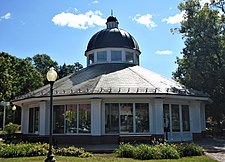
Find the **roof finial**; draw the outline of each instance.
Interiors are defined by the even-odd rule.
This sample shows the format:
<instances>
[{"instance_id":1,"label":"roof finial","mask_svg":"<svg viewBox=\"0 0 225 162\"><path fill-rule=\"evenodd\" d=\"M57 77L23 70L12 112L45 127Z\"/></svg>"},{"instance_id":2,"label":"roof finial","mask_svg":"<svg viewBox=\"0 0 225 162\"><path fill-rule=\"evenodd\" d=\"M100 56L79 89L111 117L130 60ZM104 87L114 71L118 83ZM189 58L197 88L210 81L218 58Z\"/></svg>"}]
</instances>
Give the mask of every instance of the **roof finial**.
<instances>
[{"instance_id":1,"label":"roof finial","mask_svg":"<svg viewBox=\"0 0 225 162\"><path fill-rule=\"evenodd\" d=\"M113 16L113 10L111 8L111 16Z\"/></svg>"}]
</instances>

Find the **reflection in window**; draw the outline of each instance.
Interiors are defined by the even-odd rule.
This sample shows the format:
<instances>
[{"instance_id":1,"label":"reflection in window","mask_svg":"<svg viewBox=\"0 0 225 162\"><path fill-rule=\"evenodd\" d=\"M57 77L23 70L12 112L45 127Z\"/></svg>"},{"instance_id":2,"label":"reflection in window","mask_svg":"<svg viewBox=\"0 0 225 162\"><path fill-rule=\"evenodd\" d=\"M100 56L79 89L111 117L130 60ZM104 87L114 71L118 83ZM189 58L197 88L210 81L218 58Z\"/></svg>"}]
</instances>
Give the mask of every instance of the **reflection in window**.
<instances>
[{"instance_id":1,"label":"reflection in window","mask_svg":"<svg viewBox=\"0 0 225 162\"><path fill-rule=\"evenodd\" d=\"M72 104L70 105L66 105L66 111L65 115L66 121L66 133L77 133L77 106L76 104Z\"/></svg>"},{"instance_id":2,"label":"reflection in window","mask_svg":"<svg viewBox=\"0 0 225 162\"><path fill-rule=\"evenodd\" d=\"M136 64L139 65L139 56L140 55L136 54Z\"/></svg>"},{"instance_id":3,"label":"reflection in window","mask_svg":"<svg viewBox=\"0 0 225 162\"><path fill-rule=\"evenodd\" d=\"M120 132L122 133L126 133L133 132L133 104L131 103L123 103L125 104L120 104L120 123L121 121L120 126Z\"/></svg>"},{"instance_id":4,"label":"reflection in window","mask_svg":"<svg viewBox=\"0 0 225 162\"><path fill-rule=\"evenodd\" d=\"M54 105L53 116L53 133L64 133L64 105L56 105L55 107Z\"/></svg>"},{"instance_id":5,"label":"reflection in window","mask_svg":"<svg viewBox=\"0 0 225 162\"><path fill-rule=\"evenodd\" d=\"M130 63L134 63L134 57L133 53L129 52L126 51L126 56L125 54L126 62Z\"/></svg>"},{"instance_id":6,"label":"reflection in window","mask_svg":"<svg viewBox=\"0 0 225 162\"><path fill-rule=\"evenodd\" d=\"M88 57L88 65L95 63L94 62L94 54L92 53L93 54L89 54Z\"/></svg>"},{"instance_id":7,"label":"reflection in window","mask_svg":"<svg viewBox=\"0 0 225 162\"><path fill-rule=\"evenodd\" d=\"M31 133L38 133L39 123L39 107L34 107L36 108L30 108L29 111L29 125L28 132Z\"/></svg>"},{"instance_id":8,"label":"reflection in window","mask_svg":"<svg viewBox=\"0 0 225 162\"><path fill-rule=\"evenodd\" d=\"M78 132L81 133L90 133L91 131L91 106L88 104L80 104L79 107L79 127Z\"/></svg>"},{"instance_id":9,"label":"reflection in window","mask_svg":"<svg viewBox=\"0 0 225 162\"><path fill-rule=\"evenodd\" d=\"M120 51L111 51L111 61L122 61L122 52Z\"/></svg>"},{"instance_id":10,"label":"reflection in window","mask_svg":"<svg viewBox=\"0 0 225 162\"><path fill-rule=\"evenodd\" d=\"M172 131L175 132L180 132L180 120L179 109L179 105L175 105L173 104L171 105L172 119Z\"/></svg>"},{"instance_id":11,"label":"reflection in window","mask_svg":"<svg viewBox=\"0 0 225 162\"><path fill-rule=\"evenodd\" d=\"M97 52L97 62L106 62L107 60L107 51L101 51Z\"/></svg>"},{"instance_id":12,"label":"reflection in window","mask_svg":"<svg viewBox=\"0 0 225 162\"><path fill-rule=\"evenodd\" d=\"M164 131L167 132L165 131L170 132L170 120L169 105L168 104L164 104L163 107L163 113L164 127Z\"/></svg>"},{"instance_id":13,"label":"reflection in window","mask_svg":"<svg viewBox=\"0 0 225 162\"><path fill-rule=\"evenodd\" d=\"M117 103L108 103L106 104L105 105L105 132L108 133L119 133L119 104Z\"/></svg>"},{"instance_id":14,"label":"reflection in window","mask_svg":"<svg viewBox=\"0 0 225 162\"><path fill-rule=\"evenodd\" d=\"M136 124L136 132L149 132L149 107L147 103L137 103L135 104L136 118L135 116Z\"/></svg>"},{"instance_id":15,"label":"reflection in window","mask_svg":"<svg viewBox=\"0 0 225 162\"><path fill-rule=\"evenodd\" d=\"M182 123L183 131L190 131L190 126L189 111L189 106L187 105L182 105Z\"/></svg>"}]
</instances>

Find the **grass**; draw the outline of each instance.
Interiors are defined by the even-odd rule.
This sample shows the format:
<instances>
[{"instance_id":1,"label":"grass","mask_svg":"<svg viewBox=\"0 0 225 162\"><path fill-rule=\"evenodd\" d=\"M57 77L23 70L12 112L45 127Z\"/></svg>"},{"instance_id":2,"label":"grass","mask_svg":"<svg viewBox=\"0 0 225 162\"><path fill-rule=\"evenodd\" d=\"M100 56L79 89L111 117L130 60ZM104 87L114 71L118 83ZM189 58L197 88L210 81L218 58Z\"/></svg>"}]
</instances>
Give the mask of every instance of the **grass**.
<instances>
[{"instance_id":1,"label":"grass","mask_svg":"<svg viewBox=\"0 0 225 162\"><path fill-rule=\"evenodd\" d=\"M100 155L95 155L95 157L87 158L68 157L62 156L56 156L56 161L61 162L107 162L137 162L142 160L136 160L128 158L118 158L111 154L98 154ZM146 160L143 162L215 162L217 161L209 158L210 157L204 156L197 156L195 157L181 158L176 160L172 160L168 159L164 160ZM46 157L45 156L41 156L39 157L32 157L14 158L0 158L0 161L3 162L43 162Z\"/></svg>"}]
</instances>

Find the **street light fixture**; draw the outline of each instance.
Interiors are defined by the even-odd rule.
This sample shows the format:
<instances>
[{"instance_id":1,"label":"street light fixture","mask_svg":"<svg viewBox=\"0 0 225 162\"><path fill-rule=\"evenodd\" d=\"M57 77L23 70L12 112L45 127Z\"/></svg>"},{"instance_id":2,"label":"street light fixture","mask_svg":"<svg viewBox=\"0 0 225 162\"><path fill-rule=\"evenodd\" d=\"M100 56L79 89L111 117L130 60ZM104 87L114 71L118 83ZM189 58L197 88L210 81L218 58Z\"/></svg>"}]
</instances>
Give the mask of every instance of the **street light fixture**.
<instances>
[{"instance_id":1,"label":"street light fixture","mask_svg":"<svg viewBox=\"0 0 225 162\"><path fill-rule=\"evenodd\" d=\"M55 70L54 71L54 67L51 67L49 71L47 73L47 80L49 81L50 85L50 120L49 127L50 125L49 134L49 150L46 160L45 158L45 162L54 162L56 161L54 157L54 154L52 152L52 142L53 144L52 135L52 120L53 104L53 85L55 81L57 78L57 74Z\"/></svg>"}]
</instances>

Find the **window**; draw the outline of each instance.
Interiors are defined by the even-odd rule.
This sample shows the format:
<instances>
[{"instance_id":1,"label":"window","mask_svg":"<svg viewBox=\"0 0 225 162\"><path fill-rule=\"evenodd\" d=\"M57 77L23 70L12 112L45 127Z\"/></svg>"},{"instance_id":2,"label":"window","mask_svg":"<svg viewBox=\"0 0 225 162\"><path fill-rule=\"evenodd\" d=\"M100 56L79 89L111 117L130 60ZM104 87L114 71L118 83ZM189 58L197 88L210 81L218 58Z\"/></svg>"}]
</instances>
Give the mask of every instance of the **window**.
<instances>
[{"instance_id":1,"label":"window","mask_svg":"<svg viewBox=\"0 0 225 162\"><path fill-rule=\"evenodd\" d=\"M189 111L189 106L187 105L182 105L182 123L183 131L190 131L190 126Z\"/></svg>"},{"instance_id":2,"label":"window","mask_svg":"<svg viewBox=\"0 0 225 162\"><path fill-rule=\"evenodd\" d=\"M31 133L38 133L39 127L39 107L34 107L36 108L30 108L29 111L29 128L28 132Z\"/></svg>"},{"instance_id":3,"label":"window","mask_svg":"<svg viewBox=\"0 0 225 162\"><path fill-rule=\"evenodd\" d=\"M136 54L136 64L139 65L139 56L140 55Z\"/></svg>"},{"instance_id":4,"label":"window","mask_svg":"<svg viewBox=\"0 0 225 162\"><path fill-rule=\"evenodd\" d=\"M170 132L170 117L169 108L169 104L164 104L163 107L163 113L164 127L164 131L166 132Z\"/></svg>"},{"instance_id":5,"label":"window","mask_svg":"<svg viewBox=\"0 0 225 162\"><path fill-rule=\"evenodd\" d=\"M79 126L78 133L90 133L91 131L91 106L88 104L80 104L79 107Z\"/></svg>"},{"instance_id":6,"label":"window","mask_svg":"<svg viewBox=\"0 0 225 162\"><path fill-rule=\"evenodd\" d=\"M97 62L106 62L107 60L107 51L99 51L101 52L97 52Z\"/></svg>"},{"instance_id":7,"label":"window","mask_svg":"<svg viewBox=\"0 0 225 162\"><path fill-rule=\"evenodd\" d=\"M53 133L91 133L91 105L89 104L70 104L66 105L60 105L54 106L53 123Z\"/></svg>"},{"instance_id":8,"label":"window","mask_svg":"<svg viewBox=\"0 0 225 162\"><path fill-rule=\"evenodd\" d=\"M126 59L126 62L130 63L134 63L134 57L133 53L129 52L126 51L126 56L125 54Z\"/></svg>"},{"instance_id":9,"label":"window","mask_svg":"<svg viewBox=\"0 0 225 162\"><path fill-rule=\"evenodd\" d=\"M88 65L95 63L94 62L94 54L92 53L93 54L89 54L88 57Z\"/></svg>"},{"instance_id":10,"label":"window","mask_svg":"<svg viewBox=\"0 0 225 162\"><path fill-rule=\"evenodd\" d=\"M126 133L133 132L133 103L122 103L124 104L120 104L120 132L122 133Z\"/></svg>"},{"instance_id":11,"label":"window","mask_svg":"<svg viewBox=\"0 0 225 162\"><path fill-rule=\"evenodd\" d=\"M64 133L64 105L56 105L58 106L54 106L53 113L53 133Z\"/></svg>"},{"instance_id":12,"label":"window","mask_svg":"<svg viewBox=\"0 0 225 162\"><path fill-rule=\"evenodd\" d=\"M172 104L171 106L172 120L172 131L175 132L180 132L180 118L179 109L179 105L176 105Z\"/></svg>"},{"instance_id":13,"label":"window","mask_svg":"<svg viewBox=\"0 0 225 162\"><path fill-rule=\"evenodd\" d=\"M135 110L136 118L135 116L136 124L136 132L149 132L149 107L147 103L136 103L135 106Z\"/></svg>"},{"instance_id":14,"label":"window","mask_svg":"<svg viewBox=\"0 0 225 162\"><path fill-rule=\"evenodd\" d=\"M122 61L122 52L120 51L111 51L111 61Z\"/></svg>"},{"instance_id":15,"label":"window","mask_svg":"<svg viewBox=\"0 0 225 162\"><path fill-rule=\"evenodd\" d=\"M108 133L119 133L119 104L117 103L108 103L106 104L105 105L105 132Z\"/></svg>"}]
</instances>

